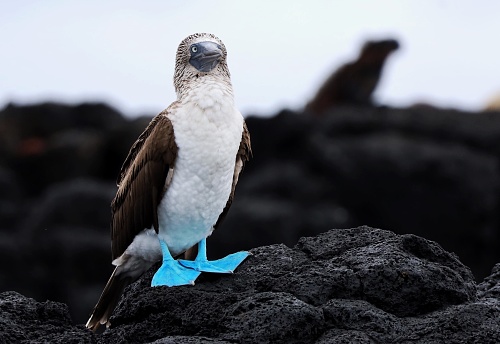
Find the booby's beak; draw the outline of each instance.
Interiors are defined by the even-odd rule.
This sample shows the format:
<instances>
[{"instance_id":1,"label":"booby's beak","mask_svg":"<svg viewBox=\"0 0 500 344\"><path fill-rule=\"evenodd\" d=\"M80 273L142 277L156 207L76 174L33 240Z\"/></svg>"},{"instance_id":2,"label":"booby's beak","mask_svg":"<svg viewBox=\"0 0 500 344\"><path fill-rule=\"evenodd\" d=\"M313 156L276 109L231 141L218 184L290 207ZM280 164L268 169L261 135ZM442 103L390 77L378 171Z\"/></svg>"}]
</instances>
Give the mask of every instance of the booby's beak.
<instances>
[{"instance_id":1,"label":"booby's beak","mask_svg":"<svg viewBox=\"0 0 500 344\"><path fill-rule=\"evenodd\" d=\"M216 67L220 60L223 55L221 48L218 44L210 41L206 41L191 45L190 48L191 57L189 61L191 65L201 72L209 72Z\"/></svg>"}]
</instances>

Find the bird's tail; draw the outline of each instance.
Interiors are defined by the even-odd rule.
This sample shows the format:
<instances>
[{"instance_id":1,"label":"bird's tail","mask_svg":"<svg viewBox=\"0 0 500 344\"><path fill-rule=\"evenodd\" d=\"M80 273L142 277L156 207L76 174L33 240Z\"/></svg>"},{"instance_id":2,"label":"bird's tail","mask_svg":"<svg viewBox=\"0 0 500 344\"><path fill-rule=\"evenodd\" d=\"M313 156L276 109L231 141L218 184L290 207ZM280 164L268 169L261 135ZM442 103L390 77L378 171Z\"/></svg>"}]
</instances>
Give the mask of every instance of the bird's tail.
<instances>
[{"instance_id":1,"label":"bird's tail","mask_svg":"<svg viewBox=\"0 0 500 344\"><path fill-rule=\"evenodd\" d=\"M109 319L119 300L122 293L126 286L133 282L132 277L125 274L121 273L121 266L117 266L114 270L103 291L86 324L86 328L96 331L99 326L104 324L108 327L110 324Z\"/></svg>"},{"instance_id":2,"label":"bird's tail","mask_svg":"<svg viewBox=\"0 0 500 344\"><path fill-rule=\"evenodd\" d=\"M110 324L109 319L119 300L126 286L135 281L146 271L148 270L161 255L161 250L159 255L152 256L152 260L148 260L143 257L124 253L118 258L111 262L116 266L88 320L86 327L94 331L101 325L105 324L108 328Z\"/></svg>"}]
</instances>

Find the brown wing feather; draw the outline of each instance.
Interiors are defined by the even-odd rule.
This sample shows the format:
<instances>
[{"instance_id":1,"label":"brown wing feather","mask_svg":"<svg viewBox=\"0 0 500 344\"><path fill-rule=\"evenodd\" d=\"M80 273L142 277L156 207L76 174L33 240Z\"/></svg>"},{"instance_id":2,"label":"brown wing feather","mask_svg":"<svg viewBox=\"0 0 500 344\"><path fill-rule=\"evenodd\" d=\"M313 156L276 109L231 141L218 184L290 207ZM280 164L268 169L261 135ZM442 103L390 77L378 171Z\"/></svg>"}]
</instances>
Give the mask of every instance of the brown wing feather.
<instances>
[{"instance_id":1,"label":"brown wing feather","mask_svg":"<svg viewBox=\"0 0 500 344\"><path fill-rule=\"evenodd\" d=\"M229 198L223 211L220 215L215 225L214 224L214 229L217 229L220 224L224 219L228 212L234 198L235 188L238 181L238 177L244 166L245 162L249 160L252 155L251 146L250 134L247 127L245 121L243 124L243 129L242 138L239 149L237 153L234 173L231 192Z\"/></svg>"},{"instance_id":2,"label":"brown wing feather","mask_svg":"<svg viewBox=\"0 0 500 344\"><path fill-rule=\"evenodd\" d=\"M158 225L157 208L162 196L166 179L170 168L173 168L177 152L172 125L167 116L167 112L163 112L154 118L132 147L122 167L118 181L119 188L115 197L111 204L112 217L111 224L112 254L113 259L121 256L137 234L144 229L154 227L158 232Z\"/></svg>"}]
</instances>

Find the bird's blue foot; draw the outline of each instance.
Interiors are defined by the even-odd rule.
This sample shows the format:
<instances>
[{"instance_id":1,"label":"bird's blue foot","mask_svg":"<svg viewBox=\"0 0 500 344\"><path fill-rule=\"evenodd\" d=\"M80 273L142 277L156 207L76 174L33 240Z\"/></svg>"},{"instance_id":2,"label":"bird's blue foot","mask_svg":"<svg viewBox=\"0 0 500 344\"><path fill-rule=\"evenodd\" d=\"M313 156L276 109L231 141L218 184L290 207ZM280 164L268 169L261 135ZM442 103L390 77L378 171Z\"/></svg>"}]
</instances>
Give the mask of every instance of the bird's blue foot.
<instances>
[{"instance_id":1,"label":"bird's blue foot","mask_svg":"<svg viewBox=\"0 0 500 344\"><path fill-rule=\"evenodd\" d=\"M234 271L250 254L249 252L243 251L231 254L221 259L216 260L212 261L208 261L206 254L206 239L203 239L198 245L198 255L194 261L186 260L179 260L180 264L187 268L193 269L193 271L197 271L219 273L233 273Z\"/></svg>"},{"instance_id":2,"label":"bird's blue foot","mask_svg":"<svg viewBox=\"0 0 500 344\"><path fill-rule=\"evenodd\" d=\"M153 277L151 284L152 287L159 286L170 286L168 287L193 284L194 282L201 272L182 266L179 262L173 259L164 241L160 240L160 244L163 252L163 262L161 266L157 271Z\"/></svg>"},{"instance_id":3,"label":"bird's blue foot","mask_svg":"<svg viewBox=\"0 0 500 344\"><path fill-rule=\"evenodd\" d=\"M197 259L193 261L185 260L179 260L180 264L187 268L193 269L193 271L197 271L219 273L233 273L236 268L249 256L249 252L242 251L237 253L231 254L221 259L212 261Z\"/></svg>"},{"instance_id":4,"label":"bird's blue foot","mask_svg":"<svg viewBox=\"0 0 500 344\"><path fill-rule=\"evenodd\" d=\"M182 266L179 262L175 260L170 261L166 260L168 261L163 261L162 265L157 271L153 277L151 284L151 286L168 286L193 285L198 276L202 273L201 272Z\"/></svg>"}]
</instances>

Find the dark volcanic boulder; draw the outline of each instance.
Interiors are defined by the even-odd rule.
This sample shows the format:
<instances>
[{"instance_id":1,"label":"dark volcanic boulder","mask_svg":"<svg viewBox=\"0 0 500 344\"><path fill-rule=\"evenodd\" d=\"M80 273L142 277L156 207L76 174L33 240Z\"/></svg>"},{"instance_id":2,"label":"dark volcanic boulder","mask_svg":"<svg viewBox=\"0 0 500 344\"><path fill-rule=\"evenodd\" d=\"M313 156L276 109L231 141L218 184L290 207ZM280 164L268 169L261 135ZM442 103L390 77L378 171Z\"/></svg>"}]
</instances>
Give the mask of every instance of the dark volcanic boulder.
<instances>
[{"instance_id":1,"label":"dark volcanic boulder","mask_svg":"<svg viewBox=\"0 0 500 344\"><path fill-rule=\"evenodd\" d=\"M112 270L109 234L110 203L117 189L112 183L97 182L92 180L72 180L52 185L24 217L21 228L18 232L13 231L9 235L0 233L0 256L2 263L0 274L0 291L15 290L40 301L48 299L69 304L72 317L78 321L83 321L90 312L89 305L97 299Z\"/></svg>"},{"instance_id":2,"label":"dark volcanic boulder","mask_svg":"<svg viewBox=\"0 0 500 344\"><path fill-rule=\"evenodd\" d=\"M247 117L247 124L252 136L253 155L240 178L235 200L223 226L214 235L212 247L225 253L235 249L248 248L280 242L291 245L301 236L318 234L330 228L346 228L363 225L385 228L400 234L412 233L437 241L446 249L456 253L472 270L478 281L487 276L493 264L500 260L500 115L491 113L469 113L449 110L372 108L347 106L335 108L321 118L285 111L272 118ZM228 247L228 240L232 240L233 247Z\"/></svg>"},{"instance_id":3,"label":"dark volcanic boulder","mask_svg":"<svg viewBox=\"0 0 500 344\"><path fill-rule=\"evenodd\" d=\"M493 291L500 282L498 267L478 288L469 269L458 260L457 256L444 250L437 243L412 235L397 235L391 232L367 227L331 231L317 236L301 238L294 248L279 244L252 249L252 254L233 275L202 274L195 286L167 287L149 287L156 266L127 288L111 320L113 326L98 335L72 323L66 305L48 301L39 303L13 292L0 293L0 338L7 342L130 343L180 344L195 343L405 343L421 344L432 343L500 343L500 299Z\"/></svg>"},{"instance_id":4,"label":"dark volcanic boulder","mask_svg":"<svg viewBox=\"0 0 500 344\"><path fill-rule=\"evenodd\" d=\"M50 102L23 106L15 104L8 104L0 113L0 122L5 129L10 131L10 135L14 135L19 139L34 137L39 137L46 138L56 133L70 129L79 128L89 128L101 130L104 128L112 128L118 126L124 122L122 115L114 109L107 105L102 103L84 103L77 105L72 105Z\"/></svg>"},{"instance_id":5,"label":"dark volcanic boulder","mask_svg":"<svg viewBox=\"0 0 500 344\"><path fill-rule=\"evenodd\" d=\"M21 106L10 104L0 111L0 165L7 165L14 170L27 195L39 195L50 184L74 178L92 177L100 179L109 178L114 179L125 156L134 140L144 128L135 126L135 121L128 121L118 112L106 104L96 103L85 103L78 105L70 105L54 103L44 103L35 105ZM130 132L134 133L134 139L129 139ZM117 135L122 141L118 144L116 139Z\"/></svg>"},{"instance_id":6,"label":"dark volcanic boulder","mask_svg":"<svg viewBox=\"0 0 500 344\"><path fill-rule=\"evenodd\" d=\"M246 260L234 275L202 274L194 287L149 287L154 268L127 289L111 321L113 326L97 337L100 343L144 342L169 343L191 343L195 340L208 343L349 343L359 341L369 343L427 343L452 341L481 343L500 340L500 303L498 299L477 299L474 279L469 269L460 263L456 256L445 251L435 243L413 235L396 235L391 232L364 227L346 230L332 230L316 237L304 238L292 249L282 245L273 245L252 250L253 255Z\"/></svg>"},{"instance_id":7,"label":"dark volcanic boulder","mask_svg":"<svg viewBox=\"0 0 500 344\"><path fill-rule=\"evenodd\" d=\"M478 292L481 297L485 297L500 298L500 263L496 264L492 270L491 275L485 278L483 282L478 286Z\"/></svg>"},{"instance_id":8,"label":"dark volcanic boulder","mask_svg":"<svg viewBox=\"0 0 500 344\"><path fill-rule=\"evenodd\" d=\"M17 223L20 216L20 211L23 197L19 183L13 171L7 168L3 168L0 164L0 232L6 232L10 233L14 232L13 228Z\"/></svg>"},{"instance_id":9,"label":"dark volcanic boulder","mask_svg":"<svg viewBox=\"0 0 500 344\"><path fill-rule=\"evenodd\" d=\"M478 282L488 275L492 266L500 260L500 113L469 113L444 109L338 106L319 118L308 114L285 111L268 118L248 117L247 122L252 138L253 156L240 176L235 199L226 219L209 239L209 257L214 258L239 250L280 243L293 247L301 236L313 236L333 228L348 228L363 225L388 229L399 234L414 234L439 242L447 251L455 252L472 271ZM97 298L110 273L109 204L116 189L114 184L121 166L133 142L148 124L150 118L127 119L105 104L68 105L45 103L27 106L9 105L0 111L0 256L5 263L0 270L0 291L14 289L41 302L48 297L68 303L75 319L83 320L88 314L88 304ZM85 193L74 191L74 179L99 181ZM36 277L36 283L25 283L26 270ZM100 185L110 185L98 195L90 196ZM70 269L77 263L80 269Z\"/></svg>"},{"instance_id":10,"label":"dark volcanic boulder","mask_svg":"<svg viewBox=\"0 0 500 344\"><path fill-rule=\"evenodd\" d=\"M81 325L75 326L72 322L69 313L67 305L60 303L50 301L42 302L37 302L33 299L25 297L15 292L5 292L0 294L0 343L7 343L95 343L94 334L87 330Z\"/></svg>"}]
</instances>

